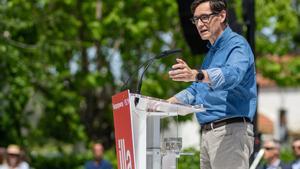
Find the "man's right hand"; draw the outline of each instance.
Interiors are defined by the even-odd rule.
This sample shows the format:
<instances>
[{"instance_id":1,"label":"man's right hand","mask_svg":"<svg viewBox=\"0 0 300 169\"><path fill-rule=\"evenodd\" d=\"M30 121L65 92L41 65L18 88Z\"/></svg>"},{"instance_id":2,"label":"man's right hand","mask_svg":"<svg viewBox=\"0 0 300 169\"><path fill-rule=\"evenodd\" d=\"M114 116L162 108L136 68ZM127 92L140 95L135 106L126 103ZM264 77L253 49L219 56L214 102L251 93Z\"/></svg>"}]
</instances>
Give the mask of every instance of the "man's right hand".
<instances>
[{"instance_id":1,"label":"man's right hand","mask_svg":"<svg viewBox=\"0 0 300 169\"><path fill-rule=\"evenodd\" d=\"M180 101L175 98L177 97L172 96L174 97L172 97L166 100L169 102L172 103L182 103Z\"/></svg>"}]
</instances>

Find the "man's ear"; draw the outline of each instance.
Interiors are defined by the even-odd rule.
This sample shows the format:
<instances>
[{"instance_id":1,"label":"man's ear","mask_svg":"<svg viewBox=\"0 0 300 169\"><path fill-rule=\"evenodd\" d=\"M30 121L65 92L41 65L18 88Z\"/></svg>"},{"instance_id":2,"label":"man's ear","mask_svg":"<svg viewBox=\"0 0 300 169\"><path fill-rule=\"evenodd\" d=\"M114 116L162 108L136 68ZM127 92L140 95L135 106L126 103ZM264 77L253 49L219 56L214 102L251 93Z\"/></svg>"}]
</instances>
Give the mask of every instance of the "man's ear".
<instances>
[{"instance_id":1,"label":"man's ear","mask_svg":"<svg viewBox=\"0 0 300 169\"><path fill-rule=\"evenodd\" d=\"M227 15L227 12L224 10L223 9L220 13L221 18L221 22L224 23L226 19Z\"/></svg>"}]
</instances>

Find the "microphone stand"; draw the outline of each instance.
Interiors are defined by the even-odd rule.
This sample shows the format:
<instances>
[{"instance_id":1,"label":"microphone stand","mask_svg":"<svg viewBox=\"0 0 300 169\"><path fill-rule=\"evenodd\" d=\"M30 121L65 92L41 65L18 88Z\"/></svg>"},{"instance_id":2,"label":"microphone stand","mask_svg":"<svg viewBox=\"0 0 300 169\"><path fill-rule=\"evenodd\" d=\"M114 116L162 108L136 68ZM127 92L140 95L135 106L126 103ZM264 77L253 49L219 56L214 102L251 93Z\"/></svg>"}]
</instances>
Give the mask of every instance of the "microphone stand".
<instances>
[{"instance_id":1,"label":"microphone stand","mask_svg":"<svg viewBox=\"0 0 300 169\"><path fill-rule=\"evenodd\" d=\"M145 73L150 66L155 60L160 59L167 56L178 53L182 52L181 51L181 49L176 49L172 50L168 50L161 53L157 56L150 59L145 62L140 66L138 67L137 71L134 72L134 74L138 72L138 70L139 70L145 65L146 65L145 68L142 73L140 78L139 79L136 91L137 94L140 94L141 92L142 80ZM125 83L122 88L122 90L126 87L129 81L131 80L132 76L130 76ZM139 101L139 98L135 98L135 105L137 105Z\"/></svg>"},{"instance_id":2,"label":"microphone stand","mask_svg":"<svg viewBox=\"0 0 300 169\"><path fill-rule=\"evenodd\" d=\"M163 58L164 57L177 53L180 53L181 51L181 49L176 49L174 50L168 50L163 52L157 56L147 61L148 62L149 62L146 66L138 82L136 93L139 94L141 93L142 80L145 73L149 67L154 61L154 60Z\"/></svg>"},{"instance_id":3,"label":"microphone stand","mask_svg":"<svg viewBox=\"0 0 300 169\"><path fill-rule=\"evenodd\" d=\"M140 79L139 79L136 91L137 94L140 94L141 93L141 89L143 78L144 75L147 70L154 61L155 60L151 60L146 66L144 70L141 75Z\"/></svg>"},{"instance_id":4,"label":"microphone stand","mask_svg":"<svg viewBox=\"0 0 300 169\"><path fill-rule=\"evenodd\" d=\"M146 66L144 70L141 75L140 79L139 79L136 91L137 94L141 94L141 90L143 78L144 75L147 70L154 61L156 59L151 59L153 60L150 60L148 64ZM136 97L135 100L135 105L137 105L139 101L139 98Z\"/></svg>"}]
</instances>

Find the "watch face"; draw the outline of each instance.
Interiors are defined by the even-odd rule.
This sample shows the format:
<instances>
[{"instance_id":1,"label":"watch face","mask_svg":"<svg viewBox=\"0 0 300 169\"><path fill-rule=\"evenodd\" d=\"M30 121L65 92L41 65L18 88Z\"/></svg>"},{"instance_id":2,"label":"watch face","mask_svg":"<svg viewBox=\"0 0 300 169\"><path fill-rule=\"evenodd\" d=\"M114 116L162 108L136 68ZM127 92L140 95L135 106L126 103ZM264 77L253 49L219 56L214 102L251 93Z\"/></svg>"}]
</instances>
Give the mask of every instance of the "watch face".
<instances>
[{"instance_id":1,"label":"watch face","mask_svg":"<svg viewBox=\"0 0 300 169\"><path fill-rule=\"evenodd\" d=\"M202 71L199 71L199 72L196 77L197 82L198 81L202 81L204 79L204 75Z\"/></svg>"}]
</instances>

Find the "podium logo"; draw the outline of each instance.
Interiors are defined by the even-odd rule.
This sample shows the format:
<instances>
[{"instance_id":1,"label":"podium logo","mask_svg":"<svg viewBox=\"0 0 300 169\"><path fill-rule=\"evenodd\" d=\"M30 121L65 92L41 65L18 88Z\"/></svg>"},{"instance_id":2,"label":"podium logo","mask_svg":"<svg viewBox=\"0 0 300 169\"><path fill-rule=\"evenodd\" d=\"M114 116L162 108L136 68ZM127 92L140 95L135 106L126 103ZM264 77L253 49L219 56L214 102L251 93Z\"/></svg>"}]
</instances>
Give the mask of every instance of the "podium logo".
<instances>
[{"instance_id":1,"label":"podium logo","mask_svg":"<svg viewBox=\"0 0 300 169\"><path fill-rule=\"evenodd\" d=\"M124 106L123 102L121 102L111 105L113 106L113 110L115 110L123 107Z\"/></svg>"},{"instance_id":2,"label":"podium logo","mask_svg":"<svg viewBox=\"0 0 300 169\"><path fill-rule=\"evenodd\" d=\"M132 164L130 152L127 148L127 151L125 145L125 140L123 139L118 139L118 151L120 159L120 169L132 169Z\"/></svg>"},{"instance_id":3,"label":"podium logo","mask_svg":"<svg viewBox=\"0 0 300 169\"><path fill-rule=\"evenodd\" d=\"M114 110L116 110L125 107L123 106L128 106L130 103L129 99L124 99L123 101L113 104L112 103L113 109Z\"/></svg>"}]
</instances>

